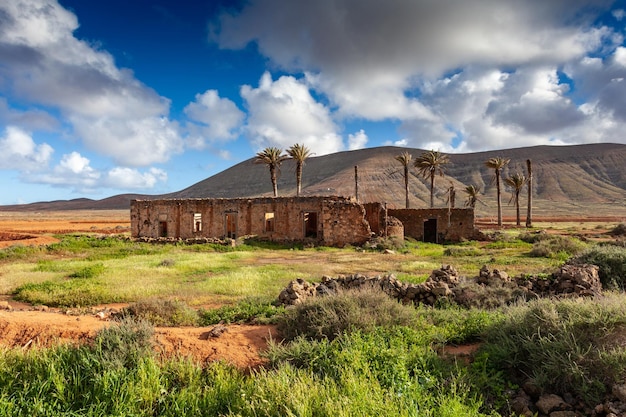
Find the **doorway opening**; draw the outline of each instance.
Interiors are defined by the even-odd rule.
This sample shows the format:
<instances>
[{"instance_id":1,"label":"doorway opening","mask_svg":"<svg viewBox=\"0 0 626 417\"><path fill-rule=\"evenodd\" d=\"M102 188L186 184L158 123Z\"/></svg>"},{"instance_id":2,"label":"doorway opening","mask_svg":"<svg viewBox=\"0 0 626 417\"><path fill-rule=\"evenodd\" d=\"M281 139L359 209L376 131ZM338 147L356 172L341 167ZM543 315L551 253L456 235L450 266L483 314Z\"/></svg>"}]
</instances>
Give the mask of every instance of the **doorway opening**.
<instances>
[{"instance_id":1,"label":"doorway opening","mask_svg":"<svg viewBox=\"0 0 626 417\"><path fill-rule=\"evenodd\" d=\"M159 224L159 236L162 237L166 237L168 236L168 232L167 221L160 221Z\"/></svg>"},{"instance_id":2,"label":"doorway opening","mask_svg":"<svg viewBox=\"0 0 626 417\"><path fill-rule=\"evenodd\" d=\"M304 238L311 238L316 239L318 236L318 212L304 212Z\"/></svg>"},{"instance_id":3,"label":"doorway opening","mask_svg":"<svg viewBox=\"0 0 626 417\"><path fill-rule=\"evenodd\" d=\"M236 239L237 235L237 212L233 212L231 213L225 213L225 237L232 239Z\"/></svg>"},{"instance_id":4,"label":"doorway opening","mask_svg":"<svg viewBox=\"0 0 626 417\"><path fill-rule=\"evenodd\" d=\"M437 218L433 219L429 219L424 221L424 226L423 241L430 243L437 243Z\"/></svg>"}]
</instances>

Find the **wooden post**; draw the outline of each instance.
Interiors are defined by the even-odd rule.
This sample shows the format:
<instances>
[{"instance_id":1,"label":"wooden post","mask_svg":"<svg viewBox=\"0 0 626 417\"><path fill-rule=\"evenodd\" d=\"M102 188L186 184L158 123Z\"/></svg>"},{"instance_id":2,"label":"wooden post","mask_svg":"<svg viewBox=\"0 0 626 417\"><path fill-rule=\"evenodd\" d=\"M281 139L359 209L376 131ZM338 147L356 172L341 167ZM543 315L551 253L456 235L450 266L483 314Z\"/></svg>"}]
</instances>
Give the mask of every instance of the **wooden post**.
<instances>
[{"instance_id":1,"label":"wooden post","mask_svg":"<svg viewBox=\"0 0 626 417\"><path fill-rule=\"evenodd\" d=\"M358 183L358 166L356 166L354 167L355 183L355 197L357 202L359 202Z\"/></svg>"}]
</instances>

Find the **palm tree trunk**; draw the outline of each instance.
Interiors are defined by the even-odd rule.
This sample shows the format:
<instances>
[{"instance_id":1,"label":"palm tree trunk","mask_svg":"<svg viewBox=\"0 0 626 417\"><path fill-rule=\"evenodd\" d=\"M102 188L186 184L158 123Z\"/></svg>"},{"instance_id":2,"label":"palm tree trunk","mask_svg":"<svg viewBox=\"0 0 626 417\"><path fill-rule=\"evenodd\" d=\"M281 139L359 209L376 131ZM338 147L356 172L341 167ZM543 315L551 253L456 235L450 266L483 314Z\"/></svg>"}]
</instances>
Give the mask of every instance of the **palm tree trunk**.
<instances>
[{"instance_id":1,"label":"palm tree trunk","mask_svg":"<svg viewBox=\"0 0 626 417\"><path fill-rule=\"evenodd\" d=\"M409 172L408 170L408 166L405 166L404 169L405 190L405 208L408 209L409 207L409 200L408 181L408 176Z\"/></svg>"},{"instance_id":2,"label":"palm tree trunk","mask_svg":"<svg viewBox=\"0 0 626 417\"><path fill-rule=\"evenodd\" d=\"M498 226L501 227L502 225L502 218L501 197L500 177L500 173L498 169L496 169L495 174L496 178L497 198L497 206Z\"/></svg>"},{"instance_id":3,"label":"palm tree trunk","mask_svg":"<svg viewBox=\"0 0 626 417\"><path fill-rule=\"evenodd\" d=\"M528 177L527 181L528 193L528 203L527 207L526 226L528 228L532 227L532 167L531 160L527 159L526 163L527 165Z\"/></svg>"},{"instance_id":4,"label":"palm tree trunk","mask_svg":"<svg viewBox=\"0 0 626 417\"><path fill-rule=\"evenodd\" d=\"M301 190L301 186L302 172L303 168L301 163L299 161L297 164L296 170L297 190L297 196L300 196Z\"/></svg>"},{"instance_id":5,"label":"palm tree trunk","mask_svg":"<svg viewBox=\"0 0 626 417\"><path fill-rule=\"evenodd\" d=\"M516 205L516 225L519 226L521 225L520 212L519 195L519 191L516 191L515 199Z\"/></svg>"},{"instance_id":6,"label":"palm tree trunk","mask_svg":"<svg viewBox=\"0 0 626 417\"><path fill-rule=\"evenodd\" d=\"M433 208L434 206L434 173L432 173L430 177L431 182L430 187L430 207Z\"/></svg>"},{"instance_id":7,"label":"palm tree trunk","mask_svg":"<svg viewBox=\"0 0 626 417\"><path fill-rule=\"evenodd\" d=\"M270 169L271 181L272 181L274 197L278 197L277 182L276 170L274 169Z\"/></svg>"}]
</instances>

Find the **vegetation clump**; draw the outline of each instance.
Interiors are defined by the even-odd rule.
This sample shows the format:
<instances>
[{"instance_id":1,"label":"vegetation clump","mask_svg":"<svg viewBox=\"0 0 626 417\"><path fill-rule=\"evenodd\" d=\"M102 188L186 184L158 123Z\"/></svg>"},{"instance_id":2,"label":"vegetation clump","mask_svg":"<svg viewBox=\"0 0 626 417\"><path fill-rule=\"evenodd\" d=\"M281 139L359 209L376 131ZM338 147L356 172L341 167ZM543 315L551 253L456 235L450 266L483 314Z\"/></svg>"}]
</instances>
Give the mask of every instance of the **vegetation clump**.
<instances>
[{"instance_id":1,"label":"vegetation clump","mask_svg":"<svg viewBox=\"0 0 626 417\"><path fill-rule=\"evenodd\" d=\"M558 235L555 235L548 238L539 240L533 244L533 246L529 254L533 257L558 258L566 261L568 258L581 252L585 249L585 244L577 239Z\"/></svg>"},{"instance_id":2,"label":"vegetation clump","mask_svg":"<svg viewBox=\"0 0 626 417\"><path fill-rule=\"evenodd\" d=\"M335 295L327 297L312 297L286 311L279 319L279 331L286 340L292 340L299 336L314 340L320 340L325 339L332 340L345 332L358 330L369 331L378 326L410 325L416 320L415 311L412 307L403 305L392 299L381 291L371 288L363 288L356 290L338 291Z\"/></svg>"},{"instance_id":3,"label":"vegetation clump","mask_svg":"<svg viewBox=\"0 0 626 417\"><path fill-rule=\"evenodd\" d=\"M260 324L265 323L273 323L277 320L277 316L284 312L284 307L280 306L276 306L271 302L259 299L246 299L234 305L223 306L215 309L203 309L198 312L200 325L206 326L221 323L248 323L252 322Z\"/></svg>"},{"instance_id":4,"label":"vegetation clump","mask_svg":"<svg viewBox=\"0 0 626 417\"><path fill-rule=\"evenodd\" d=\"M626 248L613 245L594 245L569 261L570 263L581 264L592 264L600 267L598 272L603 288L626 290Z\"/></svg>"},{"instance_id":5,"label":"vegetation clump","mask_svg":"<svg viewBox=\"0 0 626 417\"><path fill-rule=\"evenodd\" d=\"M183 302L177 300L159 299L150 299L136 302L131 304L121 312L122 317L127 317L145 321L154 326L172 327L179 326L196 326L199 322L199 317L197 312Z\"/></svg>"}]
</instances>

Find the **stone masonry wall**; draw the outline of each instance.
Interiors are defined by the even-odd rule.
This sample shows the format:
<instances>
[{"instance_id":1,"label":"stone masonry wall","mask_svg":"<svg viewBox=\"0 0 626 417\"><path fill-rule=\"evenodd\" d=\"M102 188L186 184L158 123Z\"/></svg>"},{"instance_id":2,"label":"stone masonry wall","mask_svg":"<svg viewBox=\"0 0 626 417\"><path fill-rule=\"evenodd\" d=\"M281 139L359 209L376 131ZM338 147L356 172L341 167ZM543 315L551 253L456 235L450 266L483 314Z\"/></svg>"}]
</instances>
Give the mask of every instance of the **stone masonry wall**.
<instances>
[{"instance_id":1,"label":"stone masonry wall","mask_svg":"<svg viewBox=\"0 0 626 417\"><path fill-rule=\"evenodd\" d=\"M274 198L220 199L178 199L156 200L131 200L131 233L134 238L157 238L162 237L186 239L211 238L234 238L253 235L275 241L308 241L331 246L342 246L348 244L361 244L370 239L371 231L366 220L363 206L349 199L338 197L280 197ZM308 218L309 228L305 227L305 218Z\"/></svg>"},{"instance_id":2,"label":"stone masonry wall","mask_svg":"<svg viewBox=\"0 0 626 417\"><path fill-rule=\"evenodd\" d=\"M437 223L437 243L441 243L447 241L457 241L473 238L477 232L474 225L474 210L469 208L457 208L449 210L446 208L434 208L432 209L389 209L388 214L399 219L403 223L405 236L413 238L420 241L424 241L424 222L430 219L436 219Z\"/></svg>"}]
</instances>

